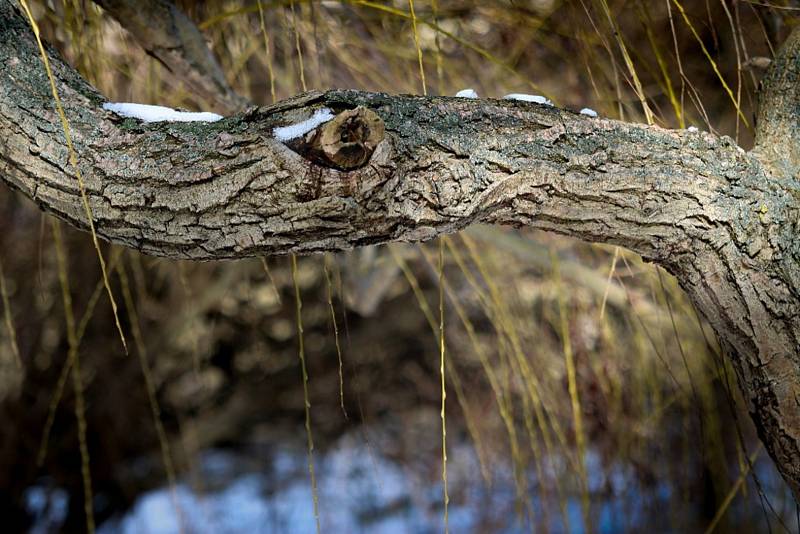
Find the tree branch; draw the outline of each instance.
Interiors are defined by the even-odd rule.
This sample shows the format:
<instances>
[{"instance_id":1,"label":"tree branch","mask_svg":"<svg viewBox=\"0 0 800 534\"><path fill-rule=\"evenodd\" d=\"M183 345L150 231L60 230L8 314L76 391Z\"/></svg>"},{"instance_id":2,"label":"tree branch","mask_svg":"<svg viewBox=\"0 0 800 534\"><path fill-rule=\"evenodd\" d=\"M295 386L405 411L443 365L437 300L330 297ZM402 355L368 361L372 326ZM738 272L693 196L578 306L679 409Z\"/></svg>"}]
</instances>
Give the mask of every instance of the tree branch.
<instances>
[{"instance_id":1,"label":"tree branch","mask_svg":"<svg viewBox=\"0 0 800 534\"><path fill-rule=\"evenodd\" d=\"M234 113L247 107L247 100L238 95L229 85L216 59L207 46L204 37L197 27L173 2L166 0L93 0L119 22L149 54L160 62L179 80L184 81L196 95L214 105L215 109L225 114Z\"/></svg>"},{"instance_id":2,"label":"tree branch","mask_svg":"<svg viewBox=\"0 0 800 534\"><path fill-rule=\"evenodd\" d=\"M796 175L800 167L800 126L800 27L796 27L781 47L762 80L756 135L755 151L770 165L776 167L785 175Z\"/></svg>"},{"instance_id":3,"label":"tree branch","mask_svg":"<svg viewBox=\"0 0 800 534\"><path fill-rule=\"evenodd\" d=\"M346 249L369 243L422 240L478 222L528 225L622 245L656 261L692 252L691 241L706 234L713 221L727 219L730 206L726 193L734 181L746 175L763 175L757 160L744 154L727 138L584 117L569 111L521 102L391 95L344 91L314 92L212 123L144 123L102 110L103 97L56 56L52 60L101 236L155 255L180 258L213 259L280 253ZM54 128L52 99L28 28L15 19L2 23L5 28L0 52L0 128L6 133L2 158L5 178L45 208L78 226L85 226L74 179L66 163L66 149L61 132ZM273 128L303 121L325 106L339 113L361 106L376 113L385 126L385 137L365 166L345 172L298 154L313 143L293 142L293 150L273 136Z\"/></svg>"},{"instance_id":4,"label":"tree branch","mask_svg":"<svg viewBox=\"0 0 800 534\"><path fill-rule=\"evenodd\" d=\"M51 60L70 123L99 236L162 257L209 259L336 250L392 241L422 241L479 222L528 226L626 247L672 271L713 326L736 369L756 425L778 467L797 495L800 489L800 263L798 179L764 154L768 139L782 143L771 154L786 153L797 142L791 124L765 110L786 96L785 92L762 104L762 124L776 125L759 131L760 151L749 155L725 137L585 117L567 110L522 102L379 94L354 91L311 92L265 108L254 108L214 123L144 123L102 110L103 97L54 54ZM87 227L47 82L29 29L8 0L0 0L0 176L49 211L79 227ZM273 129L302 122L319 113L337 116L301 137L281 142ZM777 57L771 70L786 64Z\"/></svg>"}]
</instances>

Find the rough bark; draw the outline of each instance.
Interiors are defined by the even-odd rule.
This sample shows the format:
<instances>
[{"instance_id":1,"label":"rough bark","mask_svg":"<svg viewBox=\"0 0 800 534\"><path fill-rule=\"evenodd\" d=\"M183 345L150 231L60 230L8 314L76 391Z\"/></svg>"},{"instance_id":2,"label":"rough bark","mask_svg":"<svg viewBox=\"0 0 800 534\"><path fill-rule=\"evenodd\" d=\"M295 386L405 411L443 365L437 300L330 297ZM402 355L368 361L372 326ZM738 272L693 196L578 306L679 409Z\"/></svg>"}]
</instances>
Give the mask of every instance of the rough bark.
<instances>
[{"instance_id":1,"label":"rough bark","mask_svg":"<svg viewBox=\"0 0 800 534\"><path fill-rule=\"evenodd\" d=\"M748 154L726 137L585 117L567 110L521 102L378 94L353 91L310 92L266 108L255 108L215 123L144 123L102 111L103 97L52 53L54 71L72 129L98 232L105 239L156 255L178 258L210 259L337 250L375 243L425 240L478 222L534 227L629 248L672 272L714 328L737 371L739 382L763 442L797 496L800 488L800 257L796 134L797 114L796 81L799 38L795 34L770 67L760 119L757 149ZM7 0L0 1L0 176L45 209L83 229L87 225L43 68L29 28ZM285 143L275 140L273 128L303 121L324 106L349 118L324 124L304 137ZM348 171L325 155L323 138L373 150ZM372 117L374 113L384 128L377 143L375 119L355 125L350 117Z\"/></svg>"}]
</instances>

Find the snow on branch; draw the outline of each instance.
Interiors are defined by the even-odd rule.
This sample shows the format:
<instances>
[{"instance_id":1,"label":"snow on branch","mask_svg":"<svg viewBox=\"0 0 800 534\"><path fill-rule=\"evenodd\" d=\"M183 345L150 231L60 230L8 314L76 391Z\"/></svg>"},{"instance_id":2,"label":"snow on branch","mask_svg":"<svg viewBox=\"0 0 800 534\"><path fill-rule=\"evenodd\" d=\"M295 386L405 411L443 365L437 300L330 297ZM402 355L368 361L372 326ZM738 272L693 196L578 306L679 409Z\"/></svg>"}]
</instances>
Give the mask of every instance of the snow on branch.
<instances>
[{"instance_id":1,"label":"snow on branch","mask_svg":"<svg viewBox=\"0 0 800 534\"><path fill-rule=\"evenodd\" d=\"M130 103L109 103L103 104L103 109L113 112L124 117L137 119L147 123L156 122L214 122L224 118L220 115L209 112L188 112L180 111L167 107L161 106Z\"/></svg>"}]
</instances>

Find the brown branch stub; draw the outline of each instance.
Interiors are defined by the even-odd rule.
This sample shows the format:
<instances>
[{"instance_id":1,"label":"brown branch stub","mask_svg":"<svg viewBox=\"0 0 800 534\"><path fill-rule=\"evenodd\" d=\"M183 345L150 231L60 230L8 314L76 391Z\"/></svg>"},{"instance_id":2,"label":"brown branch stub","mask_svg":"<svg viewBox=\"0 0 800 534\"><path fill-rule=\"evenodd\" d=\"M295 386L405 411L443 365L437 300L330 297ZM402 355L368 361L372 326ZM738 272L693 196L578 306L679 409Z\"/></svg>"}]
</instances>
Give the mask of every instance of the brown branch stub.
<instances>
[{"instance_id":1,"label":"brown branch stub","mask_svg":"<svg viewBox=\"0 0 800 534\"><path fill-rule=\"evenodd\" d=\"M369 161L376 148L385 137L385 128L383 120L373 111L363 106L359 106L354 109L344 111L338 114L335 118L319 127L313 137L307 144L308 153L317 163L342 170L348 171L362 167Z\"/></svg>"}]
</instances>

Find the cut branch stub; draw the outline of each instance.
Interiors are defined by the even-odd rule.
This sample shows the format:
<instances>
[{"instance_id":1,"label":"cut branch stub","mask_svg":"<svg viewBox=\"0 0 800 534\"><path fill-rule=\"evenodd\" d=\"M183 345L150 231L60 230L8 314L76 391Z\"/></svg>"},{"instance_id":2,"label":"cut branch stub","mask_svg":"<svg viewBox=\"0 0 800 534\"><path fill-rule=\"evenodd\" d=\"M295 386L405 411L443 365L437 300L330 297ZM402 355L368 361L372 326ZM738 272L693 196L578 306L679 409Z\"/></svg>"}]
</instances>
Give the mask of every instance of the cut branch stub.
<instances>
[{"instance_id":1,"label":"cut branch stub","mask_svg":"<svg viewBox=\"0 0 800 534\"><path fill-rule=\"evenodd\" d=\"M364 166L369 160L380 142L384 139L385 129L383 121L376 113L365 107L359 107L339 113L335 118L319 127L307 146L309 153L318 163L343 170L351 170Z\"/></svg>"}]
</instances>

